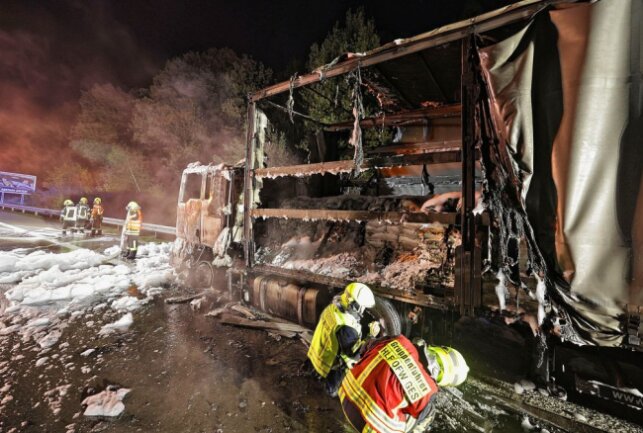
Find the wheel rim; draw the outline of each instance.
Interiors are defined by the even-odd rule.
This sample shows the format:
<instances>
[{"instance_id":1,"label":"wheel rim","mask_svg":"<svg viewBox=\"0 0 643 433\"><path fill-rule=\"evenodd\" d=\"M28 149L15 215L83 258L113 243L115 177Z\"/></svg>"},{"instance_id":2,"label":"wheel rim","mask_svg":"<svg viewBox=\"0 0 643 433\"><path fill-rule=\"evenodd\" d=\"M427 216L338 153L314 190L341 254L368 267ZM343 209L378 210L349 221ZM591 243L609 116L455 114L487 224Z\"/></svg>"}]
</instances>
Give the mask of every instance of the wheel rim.
<instances>
[{"instance_id":1,"label":"wheel rim","mask_svg":"<svg viewBox=\"0 0 643 433\"><path fill-rule=\"evenodd\" d=\"M213 283L213 269L211 264L207 262L200 262L197 266L194 273L194 284L198 287L212 287Z\"/></svg>"}]
</instances>

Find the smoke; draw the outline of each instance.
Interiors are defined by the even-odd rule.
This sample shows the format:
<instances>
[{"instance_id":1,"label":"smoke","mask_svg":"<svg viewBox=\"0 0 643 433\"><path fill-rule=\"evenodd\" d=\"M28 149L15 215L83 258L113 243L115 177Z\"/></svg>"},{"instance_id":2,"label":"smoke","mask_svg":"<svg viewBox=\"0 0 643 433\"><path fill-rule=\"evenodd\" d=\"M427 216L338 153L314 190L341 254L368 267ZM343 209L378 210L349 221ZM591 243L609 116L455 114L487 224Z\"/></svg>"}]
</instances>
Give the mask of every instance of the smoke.
<instances>
[{"instance_id":1,"label":"smoke","mask_svg":"<svg viewBox=\"0 0 643 433\"><path fill-rule=\"evenodd\" d=\"M0 109L0 170L29 173L39 176L39 185L43 185L52 169L66 161L84 162L69 146L69 134L78 112L78 99L82 91L97 83L112 82L128 87L145 84L157 68L148 55L141 50L126 28L113 19L106 3L99 2L83 3L71 1L40 5L23 2L3 6L3 14L0 23Z\"/></svg>"}]
</instances>

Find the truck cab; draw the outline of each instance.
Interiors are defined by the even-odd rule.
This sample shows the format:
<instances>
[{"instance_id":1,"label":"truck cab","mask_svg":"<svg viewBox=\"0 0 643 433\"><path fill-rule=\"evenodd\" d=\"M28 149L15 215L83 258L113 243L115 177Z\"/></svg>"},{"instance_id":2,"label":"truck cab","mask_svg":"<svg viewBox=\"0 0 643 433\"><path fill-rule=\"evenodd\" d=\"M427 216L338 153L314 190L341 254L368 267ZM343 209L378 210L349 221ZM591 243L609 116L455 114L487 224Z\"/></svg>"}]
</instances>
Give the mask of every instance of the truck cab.
<instances>
[{"instance_id":1,"label":"truck cab","mask_svg":"<svg viewBox=\"0 0 643 433\"><path fill-rule=\"evenodd\" d=\"M177 205L176 242L172 259L174 265L179 271L184 271L193 285L208 287L212 285L213 272L216 267L228 266L233 262L228 250L233 239L239 241L242 231L242 224L237 218L239 195L242 188L242 168L229 165L203 165L196 163L188 166L182 173Z\"/></svg>"}]
</instances>

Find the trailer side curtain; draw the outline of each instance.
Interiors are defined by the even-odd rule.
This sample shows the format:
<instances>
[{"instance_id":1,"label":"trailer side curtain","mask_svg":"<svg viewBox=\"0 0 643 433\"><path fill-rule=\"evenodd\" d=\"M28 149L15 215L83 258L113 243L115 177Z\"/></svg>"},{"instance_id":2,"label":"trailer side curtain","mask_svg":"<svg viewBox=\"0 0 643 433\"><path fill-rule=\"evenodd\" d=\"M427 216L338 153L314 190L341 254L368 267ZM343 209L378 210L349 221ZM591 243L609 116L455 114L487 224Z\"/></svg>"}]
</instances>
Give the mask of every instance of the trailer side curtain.
<instances>
[{"instance_id":1,"label":"trailer side curtain","mask_svg":"<svg viewBox=\"0 0 643 433\"><path fill-rule=\"evenodd\" d=\"M643 232L643 193L641 175L643 152L641 105L641 27L643 0L603 0L549 11L541 14L517 33L496 44L479 49L481 65L491 102L491 113L505 140L513 171L520 183L521 198L541 257L545 263L550 282L548 289L556 309L572 323L572 332L566 336L577 343L616 347L622 343L626 308L643 304L643 267L641 255Z\"/></svg>"}]
</instances>

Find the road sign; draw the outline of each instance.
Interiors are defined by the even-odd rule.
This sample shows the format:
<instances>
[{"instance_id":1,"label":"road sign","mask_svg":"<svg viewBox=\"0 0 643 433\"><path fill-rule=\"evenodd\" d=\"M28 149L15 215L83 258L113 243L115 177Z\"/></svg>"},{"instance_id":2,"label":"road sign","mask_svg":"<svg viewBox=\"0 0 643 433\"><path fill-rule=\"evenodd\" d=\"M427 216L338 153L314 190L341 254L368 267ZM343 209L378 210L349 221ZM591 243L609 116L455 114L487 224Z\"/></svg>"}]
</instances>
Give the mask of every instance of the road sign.
<instances>
[{"instance_id":1,"label":"road sign","mask_svg":"<svg viewBox=\"0 0 643 433\"><path fill-rule=\"evenodd\" d=\"M0 192L4 193L21 194L21 195L34 193L36 189L36 183L37 177L31 175L7 172L0 172Z\"/></svg>"}]
</instances>

